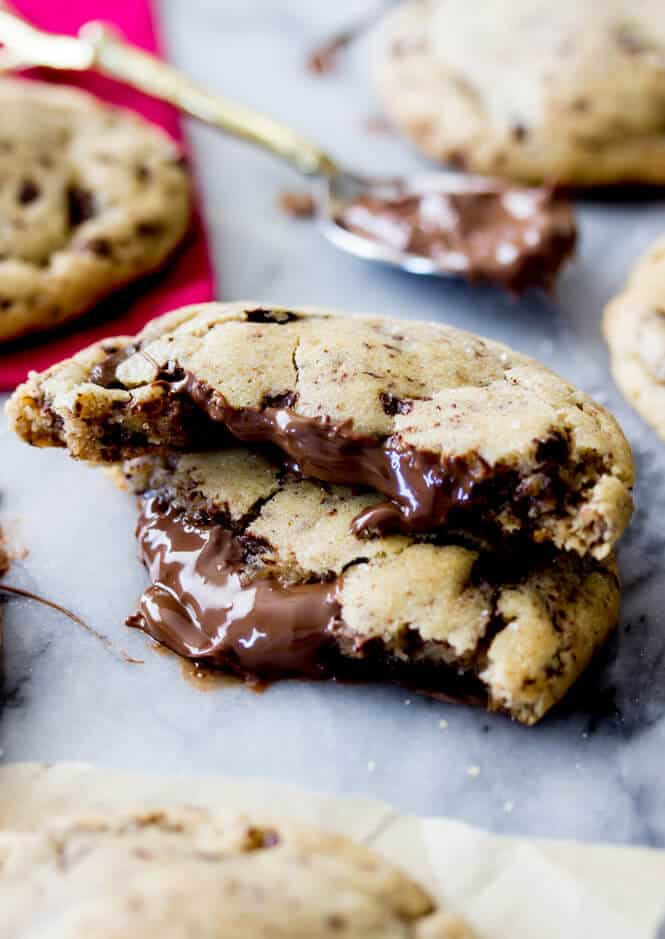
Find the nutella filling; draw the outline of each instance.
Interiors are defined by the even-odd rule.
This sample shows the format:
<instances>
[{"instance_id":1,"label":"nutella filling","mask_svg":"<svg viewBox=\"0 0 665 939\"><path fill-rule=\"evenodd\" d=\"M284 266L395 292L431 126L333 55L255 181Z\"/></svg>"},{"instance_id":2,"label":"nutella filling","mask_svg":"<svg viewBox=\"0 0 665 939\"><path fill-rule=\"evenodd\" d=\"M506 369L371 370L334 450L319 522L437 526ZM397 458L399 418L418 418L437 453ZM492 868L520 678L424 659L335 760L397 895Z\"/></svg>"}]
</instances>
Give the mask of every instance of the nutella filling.
<instances>
[{"instance_id":1,"label":"nutella filling","mask_svg":"<svg viewBox=\"0 0 665 939\"><path fill-rule=\"evenodd\" d=\"M409 662L388 653L379 640L368 640L353 657L344 653L344 624L339 597L342 576L314 583L286 584L268 576L251 574L251 556L257 549L251 538L230 532L224 525L196 520L154 496L144 499L137 529L139 556L148 569L152 583L141 598L138 613L127 621L129 626L140 629L175 652L202 665L222 669L244 678L275 679L300 676L312 679L375 680L393 681L444 699L485 705L487 692L477 675L445 663Z\"/></svg>"},{"instance_id":2,"label":"nutella filling","mask_svg":"<svg viewBox=\"0 0 665 939\"><path fill-rule=\"evenodd\" d=\"M439 191L407 192L396 197L363 196L344 205L337 214L337 222L348 230L403 253L427 258L435 262L440 271L457 274L468 279L499 283L514 293L533 285L549 288L564 261L573 253L576 239L576 228L571 206L561 196L546 188L511 188L482 180L458 191Z\"/></svg>"},{"instance_id":3,"label":"nutella filling","mask_svg":"<svg viewBox=\"0 0 665 939\"><path fill-rule=\"evenodd\" d=\"M283 585L268 577L247 579L247 551L252 547L220 525L199 524L153 498L144 502L137 528L139 555L149 572L153 584L141 598L138 614L127 622L138 627L179 654L240 674L274 678L297 675L315 678L324 676L323 654L331 642L330 631L339 614L335 581L309 584Z\"/></svg>"},{"instance_id":4,"label":"nutella filling","mask_svg":"<svg viewBox=\"0 0 665 939\"><path fill-rule=\"evenodd\" d=\"M539 528L546 516L560 517L571 512L601 468L587 465L587 480L577 480L577 470L570 460L570 443L566 433L554 432L539 442L534 459L524 473L514 466L488 464L479 454L462 457L447 457L404 444L398 440L354 433L352 422L305 416L296 412L297 392L288 392L272 397L261 407L232 407L220 393L173 362L159 367L155 381L167 390L158 410L151 413L150 419L167 426L165 444L175 449L203 449L227 445L235 438L244 443L267 447L272 459L292 473L332 483L369 489L382 494L387 501L369 506L355 518L352 529L355 535L428 532L444 526L466 528L492 539L503 534L499 517L507 511L525 533ZM110 356L93 369L93 380L108 387L116 387L115 371L122 359L142 350L133 347L120 353L110 349ZM121 422L111 425L105 439L110 447L145 448L145 439L125 435ZM412 403L386 395L384 407L405 413Z\"/></svg>"},{"instance_id":5,"label":"nutella filling","mask_svg":"<svg viewBox=\"0 0 665 939\"><path fill-rule=\"evenodd\" d=\"M230 407L221 394L189 375L182 383L187 396L215 422L222 424L233 436L245 443L273 445L289 458L289 470L328 482L373 489L387 497L388 501L369 507L353 521L354 534L411 533L430 530L451 523L451 512L471 513L486 523L491 522L491 513L499 511L507 504L522 511L526 522L533 499L530 493L522 492L518 475L514 470L493 468L478 456L472 462L461 458L447 458L411 447L400 447L388 440L353 434L351 422L342 423L299 415L289 405L295 402L287 395L283 406L268 406L262 409ZM537 470L548 480L550 498L558 494L558 468L567 455L568 444L562 439L542 447L542 461Z\"/></svg>"}]
</instances>

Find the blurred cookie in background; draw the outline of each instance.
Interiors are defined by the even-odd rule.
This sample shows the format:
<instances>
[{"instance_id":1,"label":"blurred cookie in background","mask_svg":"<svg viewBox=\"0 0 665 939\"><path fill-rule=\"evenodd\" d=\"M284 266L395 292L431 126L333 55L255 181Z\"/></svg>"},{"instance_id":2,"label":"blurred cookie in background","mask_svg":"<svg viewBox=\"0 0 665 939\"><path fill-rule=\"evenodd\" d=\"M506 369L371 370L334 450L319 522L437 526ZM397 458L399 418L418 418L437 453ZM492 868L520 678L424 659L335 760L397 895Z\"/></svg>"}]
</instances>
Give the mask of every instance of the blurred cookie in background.
<instances>
[{"instance_id":1,"label":"blurred cookie in background","mask_svg":"<svg viewBox=\"0 0 665 939\"><path fill-rule=\"evenodd\" d=\"M63 939L161 936L165 938L247 939L261 935L312 938L340 935L372 939L473 939L474 933L459 916L438 909L425 890L366 847L335 834L289 822L260 820L243 814L193 807L167 807L150 803L133 811L113 809L60 816L36 831L0 831L0 900L3 911L0 935L20 939L38 934Z\"/></svg>"},{"instance_id":2,"label":"blurred cookie in background","mask_svg":"<svg viewBox=\"0 0 665 939\"><path fill-rule=\"evenodd\" d=\"M386 17L375 32L373 72L377 88L390 119L428 155L461 168L530 182L551 181L582 187L620 182L665 184L665 17L661 0L604 0L603 4L563 0L553 5L542 0L486 0L481 5L462 0L408 0Z\"/></svg>"},{"instance_id":3,"label":"blurred cookie in background","mask_svg":"<svg viewBox=\"0 0 665 939\"><path fill-rule=\"evenodd\" d=\"M628 280L624 290L608 304L604 317L604 332L609 347L612 373L619 387L638 412L650 423L661 437L665 440L665 237L662 237L639 262Z\"/></svg>"},{"instance_id":4,"label":"blurred cookie in background","mask_svg":"<svg viewBox=\"0 0 665 939\"><path fill-rule=\"evenodd\" d=\"M0 228L0 343L31 333L49 330L83 314L111 292L161 268L183 237L189 225L191 206L189 181L178 148L162 131L128 111L105 105L83 91L37 82L0 78L0 109L3 115L0 133L0 210L3 222Z\"/></svg>"}]
</instances>

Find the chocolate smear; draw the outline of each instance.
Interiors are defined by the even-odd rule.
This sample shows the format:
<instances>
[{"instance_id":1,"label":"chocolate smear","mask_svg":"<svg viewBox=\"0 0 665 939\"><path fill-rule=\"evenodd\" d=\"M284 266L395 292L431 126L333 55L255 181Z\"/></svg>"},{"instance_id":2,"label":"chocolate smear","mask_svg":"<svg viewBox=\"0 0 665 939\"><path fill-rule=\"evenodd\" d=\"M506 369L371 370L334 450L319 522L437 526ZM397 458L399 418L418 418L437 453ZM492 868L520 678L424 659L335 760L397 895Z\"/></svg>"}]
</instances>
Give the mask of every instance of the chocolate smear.
<instances>
[{"instance_id":1,"label":"chocolate smear","mask_svg":"<svg viewBox=\"0 0 665 939\"><path fill-rule=\"evenodd\" d=\"M468 280L499 284L515 294L533 285L549 289L563 264L573 253L576 241L576 226L571 205L551 188L524 188L475 179L456 190L431 189L420 192L403 191L386 195L364 195L341 206L335 220L348 231L372 240L397 252L426 258L434 262L438 272L460 275Z\"/></svg>"}]
</instances>

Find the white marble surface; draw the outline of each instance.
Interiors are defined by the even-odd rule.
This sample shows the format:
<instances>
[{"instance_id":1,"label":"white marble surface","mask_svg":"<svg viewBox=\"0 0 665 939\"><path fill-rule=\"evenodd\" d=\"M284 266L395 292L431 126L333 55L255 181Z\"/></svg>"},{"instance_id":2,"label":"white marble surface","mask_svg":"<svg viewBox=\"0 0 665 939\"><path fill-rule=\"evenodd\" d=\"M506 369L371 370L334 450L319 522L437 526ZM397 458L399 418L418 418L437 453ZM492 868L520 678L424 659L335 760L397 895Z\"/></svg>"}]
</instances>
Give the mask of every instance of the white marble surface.
<instances>
[{"instance_id":1,"label":"white marble surface","mask_svg":"<svg viewBox=\"0 0 665 939\"><path fill-rule=\"evenodd\" d=\"M639 466L638 514L619 552L626 596L620 630L583 692L532 731L480 712L409 696L398 689L299 683L279 683L260 696L237 686L204 693L182 679L178 662L150 651L144 638L123 626L146 580L134 556L132 506L100 473L72 463L62 453L31 450L12 439L4 427L0 436L0 514L31 553L13 568L11 581L71 607L114 643L110 649L63 617L22 601L6 605L5 697L1 731L4 759L82 759L122 768L175 772L225 772L278 778L337 792L368 793L420 813L444 813L501 831L665 845L665 533L665 448L620 398L608 376L606 353L599 333L600 310L641 252L665 225L665 201L581 203L582 249L561 280L555 303L533 293L516 304L493 290L399 275L338 254L307 222L293 222L274 209L279 191L298 183L291 172L266 156L203 128L191 129L222 296L249 297L290 304L314 303L448 322L500 338L537 357L601 399L617 413L634 446ZM167 0L162 5L169 48L176 62L215 88L285 119L317 139L353 166L390 172L423 165L407 144L395 137L369 132L365 122L378 111L366 81L362 44L345 57L338 75L308 76L303 63L311 45L364 7L358 0L328 4L289 0ZM140 666L123 660L121 649L146 662Z\"/></svg>"}]
</instances>

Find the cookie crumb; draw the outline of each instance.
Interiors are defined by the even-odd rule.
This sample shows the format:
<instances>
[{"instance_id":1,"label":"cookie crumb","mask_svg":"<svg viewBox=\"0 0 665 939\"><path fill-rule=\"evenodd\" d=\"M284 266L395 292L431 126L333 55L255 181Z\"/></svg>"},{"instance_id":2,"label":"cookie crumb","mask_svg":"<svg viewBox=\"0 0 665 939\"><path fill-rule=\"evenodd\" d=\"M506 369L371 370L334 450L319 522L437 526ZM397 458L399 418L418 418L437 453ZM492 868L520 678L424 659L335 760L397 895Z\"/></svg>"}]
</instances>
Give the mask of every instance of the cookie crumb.
<instances>
[{"instance_id":1,"label":"cookie crumb","mask_svg":"<svg viewBox=\"0 0 665 939\"><path fill-rule=\"evenodd\" d=\"M279 195L278 206L283 213L293 218L304 219L315 217L317 206L316 201L311 193L290 191L285 191Z\"/></svg>"},{"instance_id":2,"label":"cookie crumb","mask_svg":"<svg viewBox=\"0 0 665 939\"><path fill-rule=\"evenodd\" d=\"M27 557L29 552L27 547L19 547L10 543L15 539L7 534L7 528L0 528L0 578L4 576L9 570L13 561L18 561L23 560ZM10 526L13 535L14 524L11 521Z\"/></svg>"},{"instance_id":3,"label":"cookie crumb","mask_svg":"<svg viewBox=\"0 0 665 939\"><path fill-rule=\"evenodd\" d=\"M4 576L8 571L10 567L10 558L3 531L0 528L0 578Z\"/></svg>"},{"instance_id":4,"label":"cookie crumb","mask_svg":"<svg viewBox=\"0 0 665 939\"><path fill-rule=\"evenodd\" d=\"M324 41L311 52L307 59L307 69L311 74L324 75L336 73L339 62L339 55L356 37L362 27L348 29Z\"/></svg>"},{"instance_id":5,"label":"cookie crumb","mask_svg":"<svg viewBox=\"0 0 665 939\"><path fill-rule=\"evenodd\" d=\"M374 760L370 760L367 764L367 769L370 773L374 772L375 768L376 768L376 764Z\"/></svg>"},{"instance_id":6,"label":"cookie crumb","mask_svg":"<svg viewBox=\"0 0 665 939\"><path fill-rule=\"evenodd\" d=\"M503 807L504 812L508 814L512 813L514 807L514 803L512 801L508 800L504 802Z\"/></svg>"},{"instance_id":7,"label":"cookie crumb","mask_svg":"<svg viewBox=\"0 0 665 939\"><path fill-rule=\"evenodd\" d=\"M404 704L405 706L409 706L411 703L411 699L408 699L408 698L404 700Z\"/></svg>"},{"instance_id":8,"label":"cookie crumb","mask_svg":"<svg viewBox=\"0 0 665 939\"><path fill-rule=\"evenodd\" d=\"M387 119L380 115L370 115L365 122L365 128L368 132L376 134L391 134L393 130L392 126Z\"/></svg>"},{"instance_id":9,"label":"cookie crumb","mask_svg":"<svg viewBox=\"0 0 665 939\"><path fill-rule=\"evenodd\" d=\"M439 720L439 727L442 729L447 729L449 725L447 720L443 719Z\"/></svg>"},{"instance_id":10,"label":"cookie crumb","mask_svg":"<svg viewBox=\"0 0 665 939\"><path fill-rule=\"evenodd\" d=\"M467 769L467 775L471 777L475 778L479 776L481 771L479 766L475 765L470 765Z\"/></svg>"}]
</instances>

